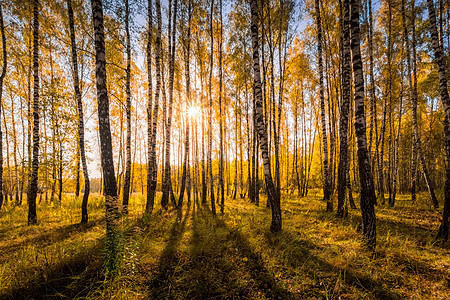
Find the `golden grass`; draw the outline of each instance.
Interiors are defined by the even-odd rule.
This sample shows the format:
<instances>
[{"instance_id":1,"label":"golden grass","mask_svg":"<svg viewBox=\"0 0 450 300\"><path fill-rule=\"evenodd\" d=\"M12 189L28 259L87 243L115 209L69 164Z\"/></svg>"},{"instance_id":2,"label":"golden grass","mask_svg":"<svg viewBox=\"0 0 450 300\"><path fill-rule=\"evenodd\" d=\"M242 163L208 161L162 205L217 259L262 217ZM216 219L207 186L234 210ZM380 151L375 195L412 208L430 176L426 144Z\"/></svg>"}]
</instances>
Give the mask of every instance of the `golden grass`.
<instances>
[{"instance_id":1,"label":"golden grass","mask_svg":"<svg viewBox=\"0 0 450 300\"><path fill-rule=\"evenodd\" d=\"M448 299L450 292L450 245L434 244L433 238L439 222L439 213L428 209L423 199L413 206L405 196L399 195L396 208L378 205L377 210L378 245L375 255L366 252L361 246L360 234L356 232L360 220L359 211L350 211L347 219L339 219L332 213L326 213L320 194L313 191L307 198L300 198L286 195L282 196L283 222L283 233L275 235L269 233L270 211L263 207L255 207L245 199L227 200L224 216L212 217L208 206L193 203L181 211L155 212L150 216L142 216L145 198L140 195L132 196L129 217L122 219L120 274L115 279L105 280L103 271L104 203L101 197L94 195L89 202L90 222L80 226L80 201L68 195L61 206L40 205L38 211L39 224L31 227L26 224L26 207L8 207L0 213L0 298L40 298L137 299L345 299Z\"/></svg>"}]
</instances>

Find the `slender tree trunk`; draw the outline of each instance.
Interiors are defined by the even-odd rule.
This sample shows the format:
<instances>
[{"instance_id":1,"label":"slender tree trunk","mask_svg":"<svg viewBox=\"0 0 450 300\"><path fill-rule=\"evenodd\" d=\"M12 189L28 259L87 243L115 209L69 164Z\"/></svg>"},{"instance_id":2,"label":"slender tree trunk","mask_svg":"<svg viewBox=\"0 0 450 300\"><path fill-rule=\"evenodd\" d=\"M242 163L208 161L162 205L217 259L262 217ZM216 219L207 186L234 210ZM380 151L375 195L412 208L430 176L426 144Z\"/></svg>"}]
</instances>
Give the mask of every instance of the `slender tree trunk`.
<instances>
[{"instance_id":1,"label":"slender tree trunk","mask_svg":"<svg viewBox=\"0 0 450 300\"><path fill-rule=\"evenodd\" d=\"M258 148L259 150L259 145L258 130L256 125L253 126L254 146L254 154L255 158L254 171L254 179L253 186L254 190L253 193L255 201L256 206L259 206L260 196L259 172L260 168L259 167L259 153ZM269 197L267 203L271 203ZM255 118L256 120L256 115Z\"/></svg>"},{"instance_id":2,"label":"slender tree trunk","mask_svg":"<svg viewBox=\"0 0 450 300\"><path fill-rule=\"evenodd\" d=\"M34 80L33 97L33 149L32 168L28 198L28 224L37 224L36 203L36 199L38 191L39 146L39 60L39 7L40 5L39 0L34 0L34 4L33 13L34 17L33 26L33 73Z\"/></svg>"},{"instance_id":3,"label":"slender tree trunk","mask_svg":"<svg viewBox=\"0 0 450 300\"><path fill-rule=\"evenodd\" d=\"M59 137L59 171L58 182L59 186L58 191L58 197L59 203L61 206L62 201L63 187L63 152L62 139L63 138ZM59 127L57 130L59 131Z\"/></svg>"},{"instance_id":4,"label":"slender tree trunk","mask_svg":"<svg viewBox=\"0 0 450 300\"><path fill-rule=\"evenodd\" d=\"M241 127L243 126L242 121L242 106L241 99L239 99L239 123L238 127L239 141L238 139L239 151L240 158L239 165L240 169L239 176L239 194L241 199L245 198L244 185L244 170L243 163L244 165L243 142L244 142L242 132L243 128Z\"/></svg>"},{"instance_id":5,"label":"slender tree trunk","mask_svg":"<svg viewBox=\"0 0 450 300\"><path fill-rule=\"evenodd\" d=\"M349 21L350 7L349 1L344 1L343 20L343 54L342 81L342 103L340 109L339 131L340 143L340 155L338 169L338 201L337 216L342 217L346 216L348 212L347 210L346 197L348 161L348 122L351 90L351 86L350 45L350 19Z\"/></svg>"},{"instance_id":6,"label":"slender tree trunk","mask_svg":"<svg viewBox=\"0 0 450 300\"><path fill-rule=\"evenodd\" d=\"M393 124L394 122L392 118L392 7L391 0L388 0L388 43L387 50L388 70L387 79L388 97L389 101L385 108L389 108L389 132L388 155L388 166L387 175L388 197L388 203L392 203L392 167L393 157L392 159L393 139L394 134L393 131ZM383 203L384 205L384 198Z\"/></svg>"},{"instance_id":7,"label":"slender tree trunk","mask_svg":"<svg viewBox=\"0 0 450 300\"><path fill-rule=\"evenodd\" d=\"M212 115L213 111L212 88L212 82L213 66L214 42L213 35L214 37L213 28L214 1L214 0L211 1L210 18L210 41L211 45L210 62L209 87L209 105L208 128L208 165L210 181L210 190L211 210L213 215L216 215L215 203L214 194L214 180L212 168Z\"/></svg>"},{"instance_id":8,"label":"slender tree trunk","mask_svg":"<svg viewBox=\"0 0 450 300\"><path fill-rule=\"evenodd\" d=\"M0 125L1 123L1 114L3 90L3 85L4 79L6 75L7 65L7 60L6 41L4 24L3 15L3 3L0 3L0 27L2 43L2 51L3 61L2 70L0 76ZM3 201L3 144L1 126L0 127L0 212L2 207Z\"/></svg>"},{"instance_id":9,"label":"slender tree trunk","mask_svg":"<svg viewBox=\"0 0 450 300\"><path fill-rule=\"evenodd\" d=\"M245 89L246 105L246 117L247 139L247 155L248 165L247 163L248 176L247 185L249 198L251 203L255 203L255 198L254 194L255 190L254 188L255 174L255 150L256 144L254 140L254 135L253 138L251 132L250 117L250 100L249 102L247 84Z\"/></svg>"},{"instance_id":10,"label":"slender tree trunk","mask_svg":"<svg viewBox=\"0 0 450 300\"><path fill-rule=\"evenodd\" d=\"M18 201L14 204L17 206L21 206L23 197L24 185L25 187L26 174L27 170L26 169L26 160L22 158L21 167L20 184L20 188L19 199L17 199ZM26 148L26 143L25 134L26 130L25 121L26 118L21 118L22 128L23 137L22 140L22 157L25 158ZM23 102L24 98L20 97L20 114L25 117L25 112ZM1 141L1 137L0 140L0 145L1 146ZM0 151L2 151L1 148L2 147L0 147ZM2 174L0 174L0 177L2 177ZM1 136L1 132L0 130L0 134ZM1 202L1 197L0 200Z\"/></svg>"},{"instance_id":11,"label":"slender tree trunk","mask_svg":"<svg viewBox=\"0 0 450 300\"><path fill-rule=\"evenodd\" d=\"M362 225L363 237L369 249L374 250L376 245L376 219L374 207L375 199L375 195L374 186L370 163L370 159L367 147L366 128L364 101L364 80L360 49L359 3L359 0L351 0L351 39L352 61L353 66L355 95L354 94L355 110L355 132L357 139L358 147L357 151L358 159L360 183L361 192L360 193L360 204L362 216ZM345 0L345 2L350 0Z\"/></svg>"},{"instance_id":12,"label":"slender tree trunk","mask_svg":"<svg viewBox=\"0 0 450 300\"><path fill-rule=\"evenodd\" d=\"M370 82L369 86L370 92L370 124L369 147L369 155L372 155L373 136L375 136L375 142L378 136L377 123L376 98L375 92L374 73L373 43L373 22L372 5L372 1L368 0L369 26L368 42L369 54L369 78ZM375 170L375 161L378 161L378 142L376 144L375 154L371 164L373 170Z\"/></svg>"},{"instance_id":13,"label":"slender tree trunk","mask_svg":"<svg viewBox=\"0 0 450 300\"><path fill-rule=\"evenodd\" d=\"M320 0L315 0L316 23L317 27L318 62L319 76L319 85L320 105L321 117L322 135L323 157L323 188L324 200L327 204L326 211L333 211L333 203L331 197L330 181L328 157L327 135L326 124L325 107L324 90L323 77L322 36L322 29L320 11Z\"/></svg>"},{"instance_id":14,"label":"slender tree trunk","mask_svg":"<svg viewBox=\"0 0 450 300\"><path fill-rule=\"evenodd\" d=\"M80 154L79 143L76 148L75 169L76 178L75 189L75 197L78 198L80 193ZM77 137L79 141L79 136L77 136Z\"/></svg>"},{"instance_id":15,"label":"slender tree trunk","mask_svg":"<svg viewBox=\"0 0 450 300\"><path fill-rule=\"evenodd\" d=\"M436 15L433 0L427 0L430 23L430 30L431 34L433 51L438 68L439 82L439 90L441 99L446 115L446 126L444 126L445 140L447 148L450 146L450 128L448 122L450 119L450 100L448 92L448 87L446 75L446 69L443 50L443 46L439 43L436 19ZM445 198L444 205L443 215L437 238L447 241L448 239L450 211L450 151L446 150L447 162L447 166L445 184L444 191L445 189L444 198Z\"/></svg>"},{"instance_id":16,"label":"slender tree trunk","mask_svg":"<svg viewBox=\"0 0 450 300\"><path fill-rule=\"evenodd\" d=\"M126 81L125 85L126 93L126 116L127 124L126 147L126 156L125 175L123 189L123 202L123 213L128 215L128 207L130 192L131 168L131 90L130 86L131 76L131 47L130 42L129 19L129 1L125 0L125 19L126 41L126 54L127 58L126 75Z\"/></svg>"},{"instance_id":17,"label":"slender tree trunk","mask_svg":"<svg viewBox=\"0 0 450 300\"><path fill-rule=\"evenodd\" d=\"M395 204L397 188L398 175L399 155L399 149L400 141L401 127L403 104L403 83L402 83L400 99L399 113L398 120L398 124L396 137L394 145L394 152L393 173L393 186L392 190L393 194L391 199L390 197L390 201L389 204L392 208ZM403 75L403 70L401 71L402 75Z\"/></svg>"},{"instance_id":18,"label":"slender tree trunk","mask_svg":"<svg viewBox=\"0 0 450 300\"><path fill-rule=\"evenodd\" d=\"M84 130L84 116L78 72L78 61L76 43L74 25L74 21L72 5L72 0L67 0L69 18L69 22L71 43L71 49L73 69L74 79L74 83L75 95L77 103L78 113L78 139L79 149L85 185L84 186L84 193L82 203L82 212L81 223L86 223L88 220L88 216L87 207L90 190L90 184L89 175L87 167L87 163L85 151ZM79 166L79 161L77 163Z\"/></svg>"},{"instance_id":19,"label":"slender tree trunk","mask_svg":"<svg viewBox=\"0 0 450 300\"><path fill-rule=\"evenodd\" d=\"M349 134L349 145L348 149L346 177L347 181L348 197L348 203L350 204L350 208L352 209L356 209L357 208L353 197L353 190L351 180L350 170L351 168L352 156L353 154L353 159L356 155L355 151L354 134L354 130L352 126L349 126L348 130L350 131ZM353 116L353 109L350 101L349 117ZM356 166L354 159L353 161L353 165L354 169L356 168L355 164ZM354 178L355 182L356 180L356 175Z\"/></svg>"},{"instance_id":20,"label":"slender tree trunk","mask_svg":"<svg viewBox=\"0 0 450 300\"><path fill-rule=\"evenodd\" d=\"M417 106L418 95L417 90L417 69L416 46L415 16L414 0L412 4L413 9L412 24L412 76L411 85L412 89L411 93L412 111L414 131L414 144L413 144L416 149L417 158L418 158L421 165L427 187L430 195L431 201L433 206L437 209L439 205L435 194L433 184L429 175L429 173L422 150L421 139L419 131L418 123Z\"/></svg>"},{"instance_id":21,"label":"slender tree trunk","mask_svg":"<svg viewBox=\"0 0 450 300\"><path fill-rule=\"evenodd\" d=\"M162 31L161 8L160 0L155 0L157 17L158 29L155 43L156 49L155 58L156 80L155 98L154 101L152 119L152 128L151 126L152 134L150 144L148 172L151 177L151 185L147 187L148 191L146 209L146 213L151 213L153 210L157 184L157 175L156 152L156 148L157 120L159 108L159 101L161 89L161 53L162 49L161 36ZM149 22L151 22L151 15L149 15Z\"/></svg>"},{"instance_id":22,"label":"slender tree trunk","mask_svg":"<svg viewBox=\"0 0 450 300\"><path fill-rule=\"evenodd\" d=\"M52 136L51 140L52 148L52 155L51 153L52 161L52 176L51 191L50 202L54 202L55 189L57 180L56 175L56 166L57 162L56 153L57 152L56 145L56 141L59 137L59 131L57 126L58 122L56 114L55 101L53 95L50 95L50 120ZM49 51L50 57L50 88L53 92L54 88L54 81L53 56L51 43L50 39L50 47Z\"/></svg>"},{"instance_id":23,"label":"slender tree trunk","mask_svg":"<svg viewBox=\"0 0 450 300\"><path fill-rule=\"evenodd\" d=\"M161 203L162 209L167 209L170 196L174 202L172 195L171 171L170 160L171 132L173 101L174 70L175 53L176 29L177 10L178 0L174 0L174 5L173 22L172 31L169 37L171 41L169 47L169 53L170 51L169 60L169 101L168 106L167 117L165 143L165 165L164 172L163 193Z\"/></svg>"},{"instance_id":24,"label":"slender tree trunk","mask_svg":"<svg viewBox=\"0 0 450 300\"><path fill-rule=\"evenodd\" d=\"M153 208L154 204L154 193L152 199L151 197L153 169L152 167L151 150L151 144L153 143L152 136L152 103L153 99L152 92L152 59L153 17L152 0L148 0L148 24L147 49L147 76L148 88L147 111L147 182L146 180L147 188L146 213L150 212Z\"/></svg>"},{"instance_id":25,"label":"slender tree trunk","mask_svg":"<svg viewBox=\"0 0 450 300\"><path fill-rule=\"evenodd\" d=\"M103 174L105 203L106 211L106 264L107 274L113 275L117 272L118 254L117 235L119 214L118 209L118 201L117 186L114 168L109 113L109 102L107 89L104 30L103 21L103 15L102 0L91 0L92 11L94 32L96 69L95 67L97 94L100 143L101 157L101 162Z\"/></svg>"},{"instance_id":26,"label":"slender tree trunk","mask_svg":"<svg viewBox=\"0 0 450 300\"><path fill-rule=\"evenodd\" d=\"M178 204L178 207L181 208L182 206L186 185L186 181L188 180L188 173L190 168L189 163L189 153L190 145L189 141L190 135L189 136L190 128L190 116L187 114L186 118L185 148L183 169L182 172L182 179ZM187 98L186 107L189 109L191 106L190 81L190 50L191 28L191 4L189 0L188 7L188 27L187 38L185 48L185 70L186 88L186 92ZM188 190L188 198L189 196L189 188Z\"/></svg>"},{"instance_id":27,"label":"slender tree trunk","mask_svg":"<svg viewBox=\"0 0 450 300\"><path fill-rule=\"evenodd\" d=\"M27 155L28 160L27 171L27 177L30 177L27 181L27 204L28 202L29 191L31 186L32 162L32 130L33 132L32 126L33 122L32 105L32 87L31 89L32 84L31 82L32 74L33 46L30 38L29 55L29 59L30 59L27 78L27 93L28 97L27 102L27 139L28 143L27 150L28 154Z\"/></svg>"},{"instance_id":28,"label":"slender tree trunk","mask_svg":"<svg viewBox=\"0 0 450 300\"><path fill-rule=\"evenodd\" d=\"M224 147L223 142L224 144L223 129L223 120L222 113L223 115L222 104L223 82L222 52L223 36L222 3L222 0L220 0L219 4L220 24L219 54L219 134L220 144L219 170L219 187L221 196L220 201L220 211L223 216L224 210L225 199L224 190Z\"/></svg>"},{"instance_id":29,"label":"slender tree trunk","mask_svg":"<svg viewBox=\"0 0 450 300\"><path fill-rule=\"evenodd\" d=\"M11 112L12 128L13 148L14 171L14 184L15 200L16 204L18 202L19 194L19 180L17 153L18 154L17 140L15 116L14 101L13 99L11 102Z\"/></svg>"},{"instance_id":30,"label":"slender tree trunk","mask_svg":"<svg viewBox=\"0 0 450 300\"><path fill-rule=\"evenodd\" d=\"M272 223L270 228L272 232L279 232L282 228L282 221L280 205L280 196L276 189L272 179L269 153L268 152L268 144L267 140L268 136L263 113L262 100L261 80L259 58L258 22L258 4L257 0L251 0L250 4L251 10L251 31L252 37L253 59L254 84L255 96L255 110L261 154L263 159L267 196L270 202L272 211Z\"/></svg>"},{"instance_id":31,"label":"slender tree trunk","mask_svg":"<svg viewBox=\"0 0 450 300\"><path fill-rule=\"evenodd\" d=\"M207 197L207 165L205 162L205 113L202 108L201 119L201 145L202 149L201 154L202 190L202 198L201 203L206 205ZM200 98L201 108L206 107L204 100L204 73L203 62L202 58L198 59L200 74L200 85L201 89L200 94ZM197 34L197 45L199 46L200 43L199 34Z\"/></svg>"},{"instance_id":32,"label":"slender tree trunk","mask_svg":"<svg viewBox=\"0 0 450 300\"><path fill-rule=\"evenodd\" d=\"M8 179L6 183L5 184L5 200L4 204L6 205L8 202L8 196L11 201L12 199L12 191L11 193L12 187L11 169L10 166L10 155L9 138L8 127L6 121L6 116L5 109L3 103L2 104L1 110L3 117L3 125L5 130L6 150L6 167L8 171Z\"/></svg>"},{"instance_id":33,"label":"slender tree trunk","mask_svg":"<svg viewBox=\"0 0 450 300\"><path fill-rule=\"evenodd\" d=\"M238 188L239 190L240 198L242 198L242 180L243 172L242 165L243 161L242 152L242 142L241 127L240 129L241 123L241 110L240 112L241 107L240 90L237 90L237 103L235 109L235 160L234 158L235 164L235 168L234 187L235 189L233 195L233 199L236 199L237 193ZM238 174L238 168L240 165L240 171ZM238 159L238 151L239 153L240 159Z\"/></svg>"}]
</instances>

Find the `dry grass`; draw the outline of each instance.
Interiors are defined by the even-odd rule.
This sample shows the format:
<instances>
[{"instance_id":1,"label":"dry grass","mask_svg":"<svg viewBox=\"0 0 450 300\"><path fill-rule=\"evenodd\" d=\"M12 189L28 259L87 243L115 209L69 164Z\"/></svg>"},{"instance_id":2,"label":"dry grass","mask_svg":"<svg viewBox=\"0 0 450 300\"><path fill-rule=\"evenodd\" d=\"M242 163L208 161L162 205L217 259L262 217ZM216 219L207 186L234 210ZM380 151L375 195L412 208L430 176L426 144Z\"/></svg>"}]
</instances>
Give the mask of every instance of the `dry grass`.
<instances>
[{"instance_id":1,"label":"dry grass","mask_svg":"<svg viewBox=\"0 0 450 300\"><path fill-rule=\"evenodd\" d=\"M311 194L305 198L282 196L283 232L277 235L269 234L270 212L263 207L257 207L241 199L227 201L224 216L212 217L208 206L192 204L181 212L174 210L165 213L155 212L152 216L141 217L145 198L135 195L131 200L130 217L122 219L121 256L120 276L112 280L105 280L102 263L104 234L103 201L98 195L90 198L90 223L79 226L79 202L68 196L61 207L41 205L38 212L39 224L31 227L26 224L26 207L8 208L0 213L0 298L30 298L163 299L361 299L448 299L450 292L450 256L449 245L433 244L433 237L439 221L439 213L431 211L420 201L414 208L405 196L400 196L395 208L377 206L378 247L375 255L368 254L361 246L360 236L356 231L360 219L358 211L351 211L347 219L337 219L334 214L324 212L325 206L319 194Z\"/></svg>"}]
</instances>

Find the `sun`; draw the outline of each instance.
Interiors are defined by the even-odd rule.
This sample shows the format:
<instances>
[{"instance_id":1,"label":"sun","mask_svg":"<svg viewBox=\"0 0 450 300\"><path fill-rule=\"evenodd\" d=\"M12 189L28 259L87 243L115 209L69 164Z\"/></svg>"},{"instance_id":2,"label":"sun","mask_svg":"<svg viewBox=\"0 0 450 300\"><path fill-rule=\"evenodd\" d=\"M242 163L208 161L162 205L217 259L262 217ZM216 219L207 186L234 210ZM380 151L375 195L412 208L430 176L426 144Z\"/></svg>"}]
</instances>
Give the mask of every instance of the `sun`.
<instances>
[{"instance_id":1,"label":"sun","mask_svg":"<svg viewBox=\"0 0 450 300\"><path fill-rule=\"evenodd\" d=\"M190 118L194 119L198 117L199 115L200 117L201 112L199 107L195 106L191 106L190 108L189 106L187 113Z\"/></svg>"}]
</instances>

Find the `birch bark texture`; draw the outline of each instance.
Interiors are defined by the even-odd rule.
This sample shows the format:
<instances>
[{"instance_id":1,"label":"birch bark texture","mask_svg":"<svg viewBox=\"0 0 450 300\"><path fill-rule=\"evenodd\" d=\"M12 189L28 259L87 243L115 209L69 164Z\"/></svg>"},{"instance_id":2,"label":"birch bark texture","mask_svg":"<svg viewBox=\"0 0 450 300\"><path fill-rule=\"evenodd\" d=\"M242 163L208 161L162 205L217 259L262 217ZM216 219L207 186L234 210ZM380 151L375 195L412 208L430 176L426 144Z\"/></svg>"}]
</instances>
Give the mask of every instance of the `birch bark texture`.
<instances>
[{"instance_id":1,"label":"birch bark texture","mask_svg":"<svg viewBox=\"0 0 450 300\"><path fill-rule=\"evenodd\" d=\"M114 273L117 269L118 254L117 247L117 229L119 216L118 211L118 200L117 187L114 166L109 113L109 102L107 90L106 57L105 59L105 44L102 0L91 0L92 15L93 21L95 48L95 71L97 94L100 147L101 159L101 164L103 172L103 189L105 198L106 228L106 267L108 273Z\"/></svg>"},{"instance_id":2,"label":"birch bark texture","mask_svg":"<svg viewBox=\"0 0 450 300\"><path fill-rule=\"evenodd\" d=\"M156 192L157 180L156 148L157 123L159 107L159 103L161 87L161 51L162 47L161 38L162 28L161 11L161 7L160 0L156 0L155 5L157 17L157 21L158 27L157 34L155 42L156 49L155 50L155 63L156 79L155 96L153 108L152 121L152 134L151 139L149 142L150 146L149 161L148 171L151 177L151 185L147 187L148 189L147 197L146 212L148 213L152 212L154 205L154 201Z\"/></svg>"},{"instance_id":3,"label":"birch bark texture","mask_svg":"<svg viewBox=\"0 0 450 300\"><path fill-rule=\"evenodd\" d=\"M337 190L338 188L338 198L337 217L344 217L347 213L347 206L345 202L346 196L348 165L348 125L351 89L351 72L350 37L350 32L349 23L350 5L349 0L344 0L343 19L343 26L342 30L343 38L343 55L342 78L342 102L340 108L339 130L340 146L339 152L338 179Z\"/></svg>"},{"instance_id":4,"label":"birch bark texture","mask_svg":"<svg viewBox=\"0 0 450 300\"><path fill-rule=\"evenodd\" d=\"M3 15L3 10L2 3L0 3L0 27L2 43L2 47L3 61L2 70L0 76L0 124L1 122L1 111L2 105L3 87L3 83L6 75L7 67L7 60L6 41L4 24ZM2 132L0 127L0 211L3 203L3 147Z\"/></svg>"},{"instance_id":5,"label":"birch bark texture","mask_svg":"<svg viewBox=\"0 0 450 300\"><path fill-rule=\"evenodd\" d=\"M40 4L38 0L34 0L33 5L33 77L34 81L33 90L33 135L32 158L32 167L30 185L28 193L28 224L37 224L36 201L38 190L38 179L39 157L39 84L39 8Z\"/></svg>"},{"instance_id":6,"label":"birch bark texture","mask_svg":"<svg viewBox=\"0 0 450 300\"><path fill-rule=\"evenodd\" d=\"M126 81L125 85L126 95L126 119L127 123L126 144L126 157L125 176L123 190L123 213L128 215L128 206L130 193L131 173L131 90L130 86L131 82L131 49L130 40L129 17L129 0L125 0L125 19L126 41L126 57L127 61L126 72Z\"/></svg>"},{"instance_id":7,"label":"birch bark texture","mask_svg":"<svg viewBox=\"0 0 450 300\"><path fill-rule=\"evenodd\" d=\"M271 171L271 165L268 148L268 135L263 110L262 100L261 77L259 57L259 52L258 13L259 9L257 0L250 0L251 16L252 53L253 62L255 107L255 117L260 148L263 161L263 167L267 193L268 200L269 200L272 212L272 220L270 228L271 232L280 232L282 229L282 221L280 203L280 198L273 181Z\"/></svg>"},{"instance_id":8,"label":"birch bark texture","mask_svg":"<svg viewBox=\"0 0 450 300\"><path fill-rule=\"evenodd\" d=\"M364 78L360 47L360 29L359 18L360 14L359 7L359 0L351 0L350 4L351 12L351 47L354 85L354 96L355 118L354 124L357 141L357 150L359 171L360 183L360 205L362 216L362 231L365 244L370 250L374 251L376 246L376 219L374 205L376 200L369 153L367 148L366 125L364 101Z\"/></svg>"},{"instance_id":9,"label":"birch bark texture","mask_svg":"<svg viewBox=\"0 0 450 300\"><path fill-rule=\"evenodd\" d=\"M83 105L80 87L78 62L78 58L77 51L75 30L74 23L74 15L72 5L72 0L67 0L70 33L71 49L74 84L75 96L77 104L78 116L78 138L79 150L83 172L84 179L85 183L82 204L82 210L81 223L88 223L88 218L87 205L90 192L90 183L88 170L87 165L85 149L84 130L84 118ZM79 165L78 161L76 165Z\"/></svg>"},{"instance_id":10,"label":"birch bark texture","mask_svg":"<svg viewBox=\"0 0 450 300\"><path fill-rule=\"evenodd\" d=\"M323 75L323 67L322 44L322 31L320 9L320 0L315 0L316 23L317 25L317 53L319 76L319 89L320 105L321 119L322 135L323 157L323 188L324 200L327 204L326 209L328 211L333 211L333 203L331 197L331 189L330 174L328 156L329 158L328 151L327 138L328 140L326 125L325 107Z\"/></svg>"},{"instance_id":11,"label":"birch bark texture","mask_svg":"<svg viewBox=\"0 0 450 300\"><path fill-rule=\"evenodd\" d=\"M436 14L433 0L427 0L427 5L429 14L430 26L430 30L432 41L432 46L435 58L435 61L438 67L439 85L439 90L440 96L445 112L445 119L446 119L444 128L445 138L445 143L447 147L450 145L450 128L448 125L450 118L450 100L448 92L448 86L445 62L444 59L443 45L439 43L436 18ZM442 219L437 238L448 241L450 210L450 152L448 148L446 154L447 162L447 166L444 190L444 206Z\"/></svg>"},{"instance_id":12,"label":"birch bark texture","mask_svg":"<svg viewBox=\"0 0 450 300\"><path fill-rule=\"evenodd\" d=\"M153 209L153 199L150 199L150 192L152 184L152 170L151 166L152 162L151 157L152 130L152 104L153 100L152 63L152 58L153 18L152 0L148 0L148 25L147 48L147 71L148 91L147 114L147 183L147 192L146 213L150 209L150 205Z\"/></svg>"}]
</instances>

